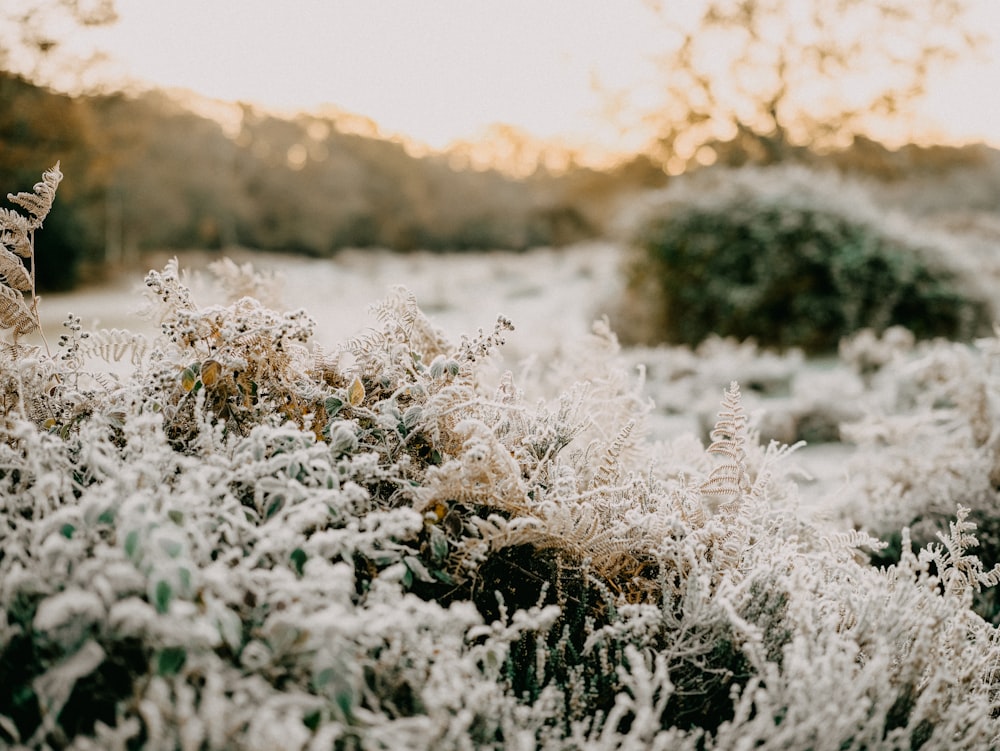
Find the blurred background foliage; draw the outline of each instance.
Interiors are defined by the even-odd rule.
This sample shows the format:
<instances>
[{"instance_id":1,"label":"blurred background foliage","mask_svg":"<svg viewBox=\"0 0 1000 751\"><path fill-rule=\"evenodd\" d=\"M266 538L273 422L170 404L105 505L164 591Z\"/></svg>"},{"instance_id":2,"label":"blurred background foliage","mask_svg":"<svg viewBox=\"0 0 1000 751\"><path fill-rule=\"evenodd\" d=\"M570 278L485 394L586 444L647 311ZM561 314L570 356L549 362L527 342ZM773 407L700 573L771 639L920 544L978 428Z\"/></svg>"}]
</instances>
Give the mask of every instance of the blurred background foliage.
<instances>
[{"instance_id":1,"label":"blurred background foliage","mask_svg":"<svg viewBox=\"0 0 1000 751\"><path fill-rule=\"evenodd\" d=\"M524 249L542 245L558 246L606 235L621 205L646 190L663 186L671 179L656 156L643 153L603 171L571 163L556 171L540 162L529 174L513 175L496 168L455 167L455 154L411 155L403 143L343 130L335 116L300 115L287 120L244 104L238 131L228 133L218 121L192 112L165 93L70 96L35 85L21 77L0 70L0 184L16 190L29 189L41 171L59 158L69 178L60 189L60 202L39 240L39 281L45 288L65 288L109 265L126 263L151 249L241 247L328 256L345 247L387 247L400 250ZM783 159L878 179L901 206L933 191L934 207L919 203L918 210L993 209L1000 201L1000 171L996 152L988 147L907 146L894 150L857 135L848 147L823 153L800 149ZM942 192L933 186L960 175L963 190ZM745 152L742 162L760 163Z\"/></svg>"},{"instance_id":2,"label":"blurred background foliage","mask_svg":"<svg viewBox=\"0 0 1000 751\"><path fill-rule=\"evenodd\" d=\"M456 168L449 154L411 155L402 143L340 130L336 118L302 115L287 120L244 105L238 130L228 134L219 122L190 111L162 92L133 96L102 94L74 98L40 87L9 73L0 74L0 184L28 190L42 169L60 159L68 179L60 191L60 203L39 239L39 280L47 287L63 288L107 265L127 263L149 249L242 247L328 256L345 247L387 247L399 250L523 249L544 245L563 245L602 234L610 218L611 196L663 182L663 173L645 156L604 172L573 166L558 172L540 166L529 175L514 176L496 169Z\"/></svg>"},{"instance_id":3,"label":"blurred background foliage","mask_svg":"<svg viewBox=\"0 0 1000 751\"><path fill-rule=\"evenodd\" d=\"M623 209L684 173L763 165L799 164L868 182L873 202L925 216L993 215L1000 203L1000 153L983 145L887 147L867 134L862 124L875 115L890 123L905 117L934 67L974 50L979 40L962 21L964 0L821 0L807 4L783 0L711 0L691 28L675 28L669 3L657 8L664 25L663 105L642 115L655 134L645 151L601 169L583 165L568 151L554 156L515 128L497 126L490 149L508 155L506 170L477 157L484 144L457 145L451 152L435 152L385 138L346 113L276 115L247 104L229 105L227 118L217 119L163 91L134 95L94 90L71 96L41 85L46 70L84 64L61 55L58 36L47 31L55 17L72 26L112 23L113 1L43 0L0 10L14 34L0 50L0 182L5 190L25 190L58 158L67 177L39 243L38 278L41 289L66 289L139 262L144 251L245 248L329 257L346 247L449 251L557 246L615 235ZM859 286L853 277L844 289L817 281L825 296L801 301L822 306L837 324L800 335L740 313L741 327L716 320L729 301L702 299L703 277L738 268L765 257L770 272L784 265L786 275L762 274L755 295L783 301L810 252L827 254L823 280L843 261L860 258L872 285L861 292L874 300L880 287L908 281L937 294L940 284L904 263L870 227L824 214L821 194L804 210L743 203L737 214L720 199L712 212L668 209L626 240L647 250L631 268L628 296L641 297L647 320L664 305L697 309L684 288L713 310L701 323L738 336L773 332L775 344L827 349L844 330L879 324L864 305L835 310L833 298ZM677 310L647 338L694 342L702 337ZM875 70L885 74L860 97L843 98L846 82ZM34 74L12 73L11 57L31 55L38 61ZM695 259L680 251L696 242L713 252ZM880 309L885 325L904 321ZM787 317L787 306L776 305L777 318Z\"/></svg>"},{"instance_id":4,"label":"blurred background foliage","mask_svg":"<svg viewBox=\"0 0 1000 751\"><path fill-rule=\"evenodd\" d=\"M798 166L767 166L737 170L725 169L678 178L669 188L649 195L635 222L632 238L636 247L626 281L634 297L644 300L639 309L645 320L622 316L616 326L627 342L648 343L664 340L695 346L713 336L754 339L762 346L781 349L798 348L810 353L836 352L840 339L867 327L880 332L901 325L921 339L939 337L966 341L989 333L992 314L989 291L978 286L974 264L962 263L963 252L943 236L928 235L900 214L889 218L868 189L851 181Z\"/></svg>"}]
</instances>

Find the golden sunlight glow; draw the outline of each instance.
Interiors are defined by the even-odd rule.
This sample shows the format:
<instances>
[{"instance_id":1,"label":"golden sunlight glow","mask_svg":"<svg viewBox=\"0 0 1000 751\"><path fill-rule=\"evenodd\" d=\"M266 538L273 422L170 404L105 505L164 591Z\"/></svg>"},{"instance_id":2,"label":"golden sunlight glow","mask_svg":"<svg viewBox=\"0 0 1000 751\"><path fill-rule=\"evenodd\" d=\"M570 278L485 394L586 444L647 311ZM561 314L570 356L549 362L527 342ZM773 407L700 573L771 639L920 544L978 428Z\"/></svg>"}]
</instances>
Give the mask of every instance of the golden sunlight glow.
<instances>
[{"instance_id":1,"label":"golden sunlight glow","mask_svg":"<svg viewBox=\"0 0 1000 751\"><path fill-rule=\"evenodd\" d=\"M561 144L562 151L552 157L554 167L572 157L585 162L638 149L648 134L623 130L609 117L623 102L615 93L630 90L630 105L649 108L658 104L658 72L649 59L664 45L664 32L649 5L641 0L482 0L343 2L304 0L282 4L267 0L180 0L158 3L147 0L118 0L120 21L111 27L81 32L74 43L105 54L109 61L102 74L113 81L191 91L210 100L250 102L283 112L335 113L342 127L371 135L404 135L412 153L456 145L458 158L476 166L514 148L500 122L543 142ZM931 139L955 142L983 140L1000 147L1000 63L994 38L981 54L937 78L915 121L876 135L890 141ZM975 0L973 28L1000 36L1000 2ZM239 107L193 99L192 106L222 122L230 134L238 131ZM711 164L716 154L699 150L700 140L677 144L681 156ZM287 154L290 166L302 165L311 152L307 143ZM667 10L694 16L700 3L691 1ZM491 147L474 147L472 143L499 136ZM530 155L510 153L506 159L529 159Z\"/></svg>"}]
</instances>

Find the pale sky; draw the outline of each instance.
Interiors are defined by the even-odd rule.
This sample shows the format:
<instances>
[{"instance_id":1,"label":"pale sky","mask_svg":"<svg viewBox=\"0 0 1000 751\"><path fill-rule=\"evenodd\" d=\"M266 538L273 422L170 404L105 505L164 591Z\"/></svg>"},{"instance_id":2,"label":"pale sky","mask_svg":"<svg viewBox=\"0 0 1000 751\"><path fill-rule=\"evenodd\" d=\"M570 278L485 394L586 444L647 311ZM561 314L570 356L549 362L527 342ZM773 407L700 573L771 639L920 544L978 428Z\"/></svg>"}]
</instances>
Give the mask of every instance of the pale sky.
<instances>
[{"instance_id":1,"label":"pale sky","mask_svg":"<svg viewBox=\"0 0 1000 751\"><path fill-rule=\"evenodd\" d=\"M327 0L170 0L118 0L120 22L113 27L89 32L88 41L109 55L118 74L161 86L185 88L211 98L251 101L278 108L315 110L326 103L376 120L387 133L403 133L439 149L455 139L473 138L492 122L516 124L539 138L560 138L617 151L635 147L601 115L609 100L594 89L596 79L606 88L646 86L656 77L648 56L662 44L661 30L641 0L381 0L366 2ZM995 40L978 61L962 64L936 83L921 117L929 134L955 141L983 140L1000 147L1000 58ZM1000 1L977 0L975 28L1000 40ZM691 12L698 3L676 1L671 12Z\"/></svg>"}]
</instances>

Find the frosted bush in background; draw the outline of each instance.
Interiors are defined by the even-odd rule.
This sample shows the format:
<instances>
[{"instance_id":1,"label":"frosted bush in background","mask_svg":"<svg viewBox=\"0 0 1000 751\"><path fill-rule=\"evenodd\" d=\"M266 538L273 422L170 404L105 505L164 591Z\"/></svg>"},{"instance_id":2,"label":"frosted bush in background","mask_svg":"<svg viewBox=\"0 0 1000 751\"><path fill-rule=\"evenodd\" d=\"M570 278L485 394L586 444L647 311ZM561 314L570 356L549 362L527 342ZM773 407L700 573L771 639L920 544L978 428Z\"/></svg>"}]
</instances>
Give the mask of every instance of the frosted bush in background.
<instances>
[{"instance_id":1,"label":"frosted bush in background","mask_svg":"<svg viewBox=\"0 0 1000 751\"><path fill-rule=\"evenodd\" d=\"M902 216L887 217L872 208L872 199L859 184L798 168L712 170L681 178L634 209L629 238L635 249L628 271L633 314L617 325L628 340L697 344L712 335L755 339L761 346L802 348L811 352L834 352L841 337L867 327L880 331L894 325L904 325L920 338L939 336L965 340L986 331L991 313L989 299L976 279L976 269L955 256L952 246L941 246L933 236L917 232Z\"/></svg>"}]
</instances>

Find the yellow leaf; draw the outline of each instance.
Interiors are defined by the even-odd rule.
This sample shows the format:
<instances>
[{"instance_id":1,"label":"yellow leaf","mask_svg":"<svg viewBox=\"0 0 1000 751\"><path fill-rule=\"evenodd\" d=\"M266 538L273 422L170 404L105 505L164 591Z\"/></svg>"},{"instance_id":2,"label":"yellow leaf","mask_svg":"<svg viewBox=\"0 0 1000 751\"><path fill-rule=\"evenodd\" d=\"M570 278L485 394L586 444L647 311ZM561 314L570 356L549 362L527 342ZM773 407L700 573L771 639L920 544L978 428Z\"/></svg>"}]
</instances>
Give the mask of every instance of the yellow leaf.
<instances>
[{"instance_id":1,"label":"yellow leaf","mask_svg":"<svg viewBox=\"0 0 1000 751\"><path fill-rule=\"evenodd\" d=\"M221 364L217 361L213 359L205 360L201 365L201 379L203 384L207 387L213 386L218 380L221 373Z\"/></svg>"},{"instance_id":2,"label":"yellow leaf","mask_svg":"<svg viewBox=\"0 0 1000 751\"><path fill-rule=\"evenodd\" d=\"M348 388L347 392L349 405L357 407L362 404L366 395L365 389L359 377L355 376Z\"/></svg>"}]
</instances>

